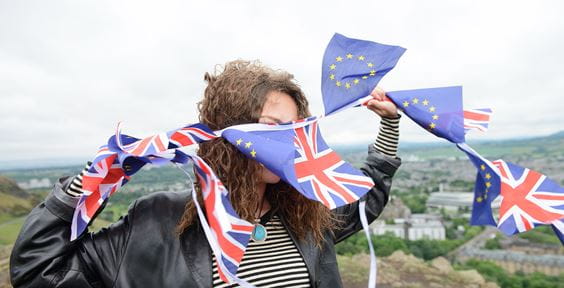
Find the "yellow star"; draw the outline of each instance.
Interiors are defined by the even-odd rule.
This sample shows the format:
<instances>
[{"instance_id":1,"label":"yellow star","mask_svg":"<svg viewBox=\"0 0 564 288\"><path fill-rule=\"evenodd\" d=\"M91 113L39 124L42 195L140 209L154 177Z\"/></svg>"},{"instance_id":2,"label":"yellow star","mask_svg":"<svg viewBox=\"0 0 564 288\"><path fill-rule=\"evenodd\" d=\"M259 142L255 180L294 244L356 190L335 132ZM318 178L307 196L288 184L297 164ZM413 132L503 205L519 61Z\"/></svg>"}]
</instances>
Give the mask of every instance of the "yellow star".
<instances>
[{"instance_id":1,"label":"yellow star","mask_svg":"<svg viewBox=\"0 0 564 288\"><path fill-rule=\"evenodd\" d=\"M367 64L368 67L373 67L374 65L374 64L370 62L368 63Z\"/></svg>"},{"instance_id":2,"label":"yellow star","mask_svg":"<svg viewBox=\"0 0 564 288\"><path fill-rule=\"evenodd\" d=\"M430 102L426 99L421 103L425 106L427 106L429 103Z\"/></svg>"},{"instance_id":3,"label":"yellow star","mask_svg":"<svg viewBox=\"0 0 564 288\"><path fill-rule=\"evenodd\" d=\"M360 81L358 79L354 79L353 82L354 84L358 84Z\"/></svg>"},{"instance_id":4,"label":"yellow star","mask_svg":"<svg viewBox=\"0 0 564 288\"><path fill-rule=\"evenodd\" d=\"M491 182L486 182L485 184L487 188L491 187Z\"/></svg>"},{"instance_id":5,"label":"yellow star","mask_svg":"<svg viewBox=\"0 0 564 288\"><path fill-rule=\"evenodd\" d=\"M432 116L433 121L434 120L438 120L439 118L439 116L435 114L435 115Z\"/></svg>"},{"instance_id":6,"label":"yellow star","mask_svg":"<svg viewBox=\"0 0 564 288\"><path fill-rule=\"evenodd\" d=\"M430 112L434 112L436 108L433 106L432 105L429 109Z\"/></svg>"},{"instance_id":7,"label":"yellow star","mask_svg":"<svg viewBox=\"0 0 564 288\"><path fill-rule=\"evenodd\" d=\"M346 82L345 86L348 90L351 86L350 83Z\"/></svg>"},{"instance_id":8,"label":"yellow star","mask_svg":"<svg viewBox=\"0 0 564 288\"><path fill-rule=\"evenodd\" d=\"M490 179L491 178L491 174L490 173L486 173L485 177L486 179Z\"/></svg>"},{"instance_id":9,"label":"yellow star","mask_svg":"<svg viewBox=\"0 0 564 288\"><path fill-rule=\"evenodd\" d=\"M481 198L480 196L476 198L476 201L480 203L481 201L482 203L483 198L482 200L482 196Z\"/></svg>"},{"instance_id":10,"label":"yellow star","mask_svg":"<svg viewBox=\"0 0 564 288\"><path fill-rule=\"evenodd\" d=\"M362 79L367 79L369 77L367 76L362 76Z\"/></svg>"},{"instance_id":11,"label":"yellow star","mask_svg":"<svg viewBox=\"0 0 564 288\"><path fill-rule=\"evenodd\" d=\"M347 60L348 59L352 59L353 57L353 55L349 53L346 55Z\"/></svg>"},{"instance_id":12,"label":"yellow star","mask_svg":"<svg viewBox=\"0 0 564 288\"><path fill-rule=\"evenodd\" d=\"M336 86L340 87L341 86L341 82L339 81L337 81L336 84Z\"/></svg>"},{"instance_id":13,"label":"yellow star","mask_svg":"<svg viewBox=\"0 0 564 288\"><path fill-rule=\"evenodd\" d=\"M337 58L336 56L336 61L339 62L340 62L344 59L342 57L338 56Z\"/></svg>"},{"instance_id":14,"label":"yellow star","mask_svg":"<svg viewBox=\"0 0 564 288\"><path fill-rule=\"evenodd\" d=\"M434 129L436 126L436 124L434 123L432 123L429 125L430 129Z\"/></svg>"},{"instance_id":15,"label":"yellow star","mask_svg":"<svg viewBox=\"0 0 564 288\"><path fill-rule=\"evenodd\" d=\"M252 144L252 142L248 141L250 142L246 142L245 144L245 148L250 148L250 147Z\"/></svg>"},{"instance_id":16,"label":"yellow star","mask_svg":"<svg viewBox=\"0 0 564 288\"><path fill-rule=\"evenodd\" d=\"M485 170L486 168L484 164L483 163L480 167L481 170Z\"/></svg>"},{"instance_id":17,"label":"yellow star","mask_svg":"<svg viewBox=\"0 0 564 288\"><path fill-rule=\"evenodd\" d=\"M253 158L257 157L256 156L256 153L258 153L253 149L250 153Z\"/></svg>"},{"instance_id":18,"label":"yellow star","mask_svg":"<svg viewBox=\"0 0 564 288\"><path fill-rule=\"evenodd\" d=\"M404 107L408 107L409 106L409 102L405 101L404 100L403 105Z\"/></svg>"},{"instance_id":19,"label":"yellow star","mask_svg":"<svg viewBox=\"0 0 564 288\"><path fill-rule=\"evenodd\" d=\"M413 100L412 98L412 103L414 104L418 104L419 100L418 98L414 98Z\"/></svg>"},{"instance_id":20,"label":"yellow star","mask_svg":"<svg viewBox=\"0 0 564 288\"><path fill-rule=\"evenodd\" d=\"M335 70L336 66L335 64L331 64L330 67L331 70Z\"/></svg>"},{"instance_id":21,"label":"yellow star","mask_svg":"<svg viewBox=\"0 0 564 288\"><path fill-rule=\"evenodd\" d=\"M370 76L374 76L376 72L375 70L371 70L370 72Z\"/></svg>"},{"instance_id":22,"label":"yellow star","mask_svg":"<svg viewBox=\"0 0 564 288\"><path fill-rule=\"evenodd\" d=\"M330 74L329 78L332 80L336 79L335 78L335 75L334 74Z\"/></svg>"},{"instance_id":23,"label":"yellow star","mask_svg":"<svg viewBox=\"0 0 564 288\"><path fill-rule=\"evenodd\" d=\"M358 57L358 60L362 61L365 60L365 57L361 55L361 56Z\"/></svg>"},{"instance_id":24,"label":"yellow star","mask_svg":"<svg viewBox=\"0 0 564 288\"><path fill-rule=\"evenodd\" d=\"M243 139L239 138L241 139L236 140L236 144L239 145L242 143Z\"/></svg>"}]
</instances>

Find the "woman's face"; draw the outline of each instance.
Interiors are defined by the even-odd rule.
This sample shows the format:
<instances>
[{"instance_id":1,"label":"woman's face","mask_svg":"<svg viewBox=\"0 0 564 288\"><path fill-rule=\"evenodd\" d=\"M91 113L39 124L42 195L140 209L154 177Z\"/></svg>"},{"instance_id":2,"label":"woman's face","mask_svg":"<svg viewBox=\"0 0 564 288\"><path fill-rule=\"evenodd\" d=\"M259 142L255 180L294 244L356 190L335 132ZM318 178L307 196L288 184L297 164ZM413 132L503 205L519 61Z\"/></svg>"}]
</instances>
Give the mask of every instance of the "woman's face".
<instances>
[{"instance_id":1,"label":"woman's face","mask_svg":"<svg viewBox=\"0 0 564 288\"><path fill-rule=\"evenodd\" d=\"M259 123L279 124L282 123L298 120L298 109L296 104L292 97L284 92L272 91L266 95L266 100L261 112L261 115L259 119ZM261 179L263 183L272 184L279 182L280 178L269 170L263 166L261 172Z\"/></svg>"}]
</instances>

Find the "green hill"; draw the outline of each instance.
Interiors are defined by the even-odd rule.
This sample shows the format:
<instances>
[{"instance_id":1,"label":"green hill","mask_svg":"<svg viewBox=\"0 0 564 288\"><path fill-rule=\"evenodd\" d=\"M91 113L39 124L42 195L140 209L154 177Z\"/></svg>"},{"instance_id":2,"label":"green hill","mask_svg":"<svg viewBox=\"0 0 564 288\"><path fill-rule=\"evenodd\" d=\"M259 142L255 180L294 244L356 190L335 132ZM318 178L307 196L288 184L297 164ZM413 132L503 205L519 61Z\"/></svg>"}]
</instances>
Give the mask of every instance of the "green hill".
<instances>
[{"instance_id":1,"label":"green hill","mask_svg":"<svg viewBox=\"0 0 564 288\"><path fill-rule=\"evenodd\" d=\"M27 214L31 210L33 206L34 198L26 191L20 188L12 179L2 176L0 176L0 222L9 218L16 216L21 216Z\"/></svg>"},{"instance_id":2,"label":"green hill","mask_svg":"<svg viewBox=\"0 0 564 288\"><path fill-rule=\"evenodd\" d=\"M20 188L15 181L10 178L0 175L0 193L2 193L14 196L20 198L29 198L30 194L26 191Z\"/></svg>"}]
</instances>

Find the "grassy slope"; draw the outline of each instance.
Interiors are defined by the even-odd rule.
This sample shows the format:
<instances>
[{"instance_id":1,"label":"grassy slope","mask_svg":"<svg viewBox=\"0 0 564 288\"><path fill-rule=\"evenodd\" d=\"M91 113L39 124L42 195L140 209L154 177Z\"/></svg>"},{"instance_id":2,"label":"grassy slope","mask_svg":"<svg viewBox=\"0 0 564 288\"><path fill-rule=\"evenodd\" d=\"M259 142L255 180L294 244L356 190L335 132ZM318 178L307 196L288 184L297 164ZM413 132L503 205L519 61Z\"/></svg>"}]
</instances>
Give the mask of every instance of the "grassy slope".
<instances>
[{"instance_id":1,"label":"grassy slope","mask_svg":"<svg viewBox=\"0 0 564 288\"><path fill-rule=\"evenodd\" d=\"M1 223L0 224L0 245L9 245L14 243L25 220L27 216L18 217L9 219Z\"/></svg>"}]
</instances>

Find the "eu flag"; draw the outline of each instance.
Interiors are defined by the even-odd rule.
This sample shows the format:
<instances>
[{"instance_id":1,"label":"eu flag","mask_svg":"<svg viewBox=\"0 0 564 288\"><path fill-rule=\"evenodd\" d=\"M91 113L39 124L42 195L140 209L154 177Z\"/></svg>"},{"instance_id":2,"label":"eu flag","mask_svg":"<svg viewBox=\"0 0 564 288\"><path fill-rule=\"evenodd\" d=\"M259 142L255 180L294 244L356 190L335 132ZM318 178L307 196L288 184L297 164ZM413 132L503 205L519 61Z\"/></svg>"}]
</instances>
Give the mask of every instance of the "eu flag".
<instances>
[{"instance_id":1,"label":"eu flag","mask_svg":"<svg viewBox=\"0 0 564 288\"><path fill-rule=\"evenodd\" d=\"M470 225L485 225L498 226L493 216L492 209L492 202L500 194L501 186L501 180L497 172L493 170L495 166L491 162L484 158L466 144L456 144L459 149L465 152L478 171L477 173L474 191L474 199L472 213L470 221Z\"/></svg>"},{"instance_id":2,"label":"eu flag","mask_svg":"<svg viewBox=\"0 0 564 288\"><path fill-rule=\"evenodd\" d=\"M387 92L386 94L396 105L402 111L419 125L431 133L437 136L448 140L454 143L462 143L465 141L464 122L462 100L462 86L447 87L409 90Z\"/></svg>"},{"instance_id":3,"label":"eu flag","mask_svg":"<svg viewBox=\"0 0 564 288\"><path fill-rule=\"evenodd\" d=\"M295 155L295 148L293 142L293 138L294 134L292 130L267 131L255 131L249 132L237 129L226 129L221 135L237 148L241 152L249 158L257 161L262 164L271 171L289 183L291 183L293 173L293 169L288 169L288 163L292 163Z\"/></svg>"},{"instance_id":4,"label":"eu flag","mask_svg":"<svg viewBox=\"0 0 564 288\"><path fill-rule=\"evenodd\" d=\"M325 116L347 107L357 105L356 101L368 95L376 86L382 77L386 75L390 70L394 68L399 59L406 50L401 47L381 44L369 41L348 38L340 34L336 33L330 41L325 51L323 59L322 76L322 92L325 111Z\"/></svg>"}]
</instances>

